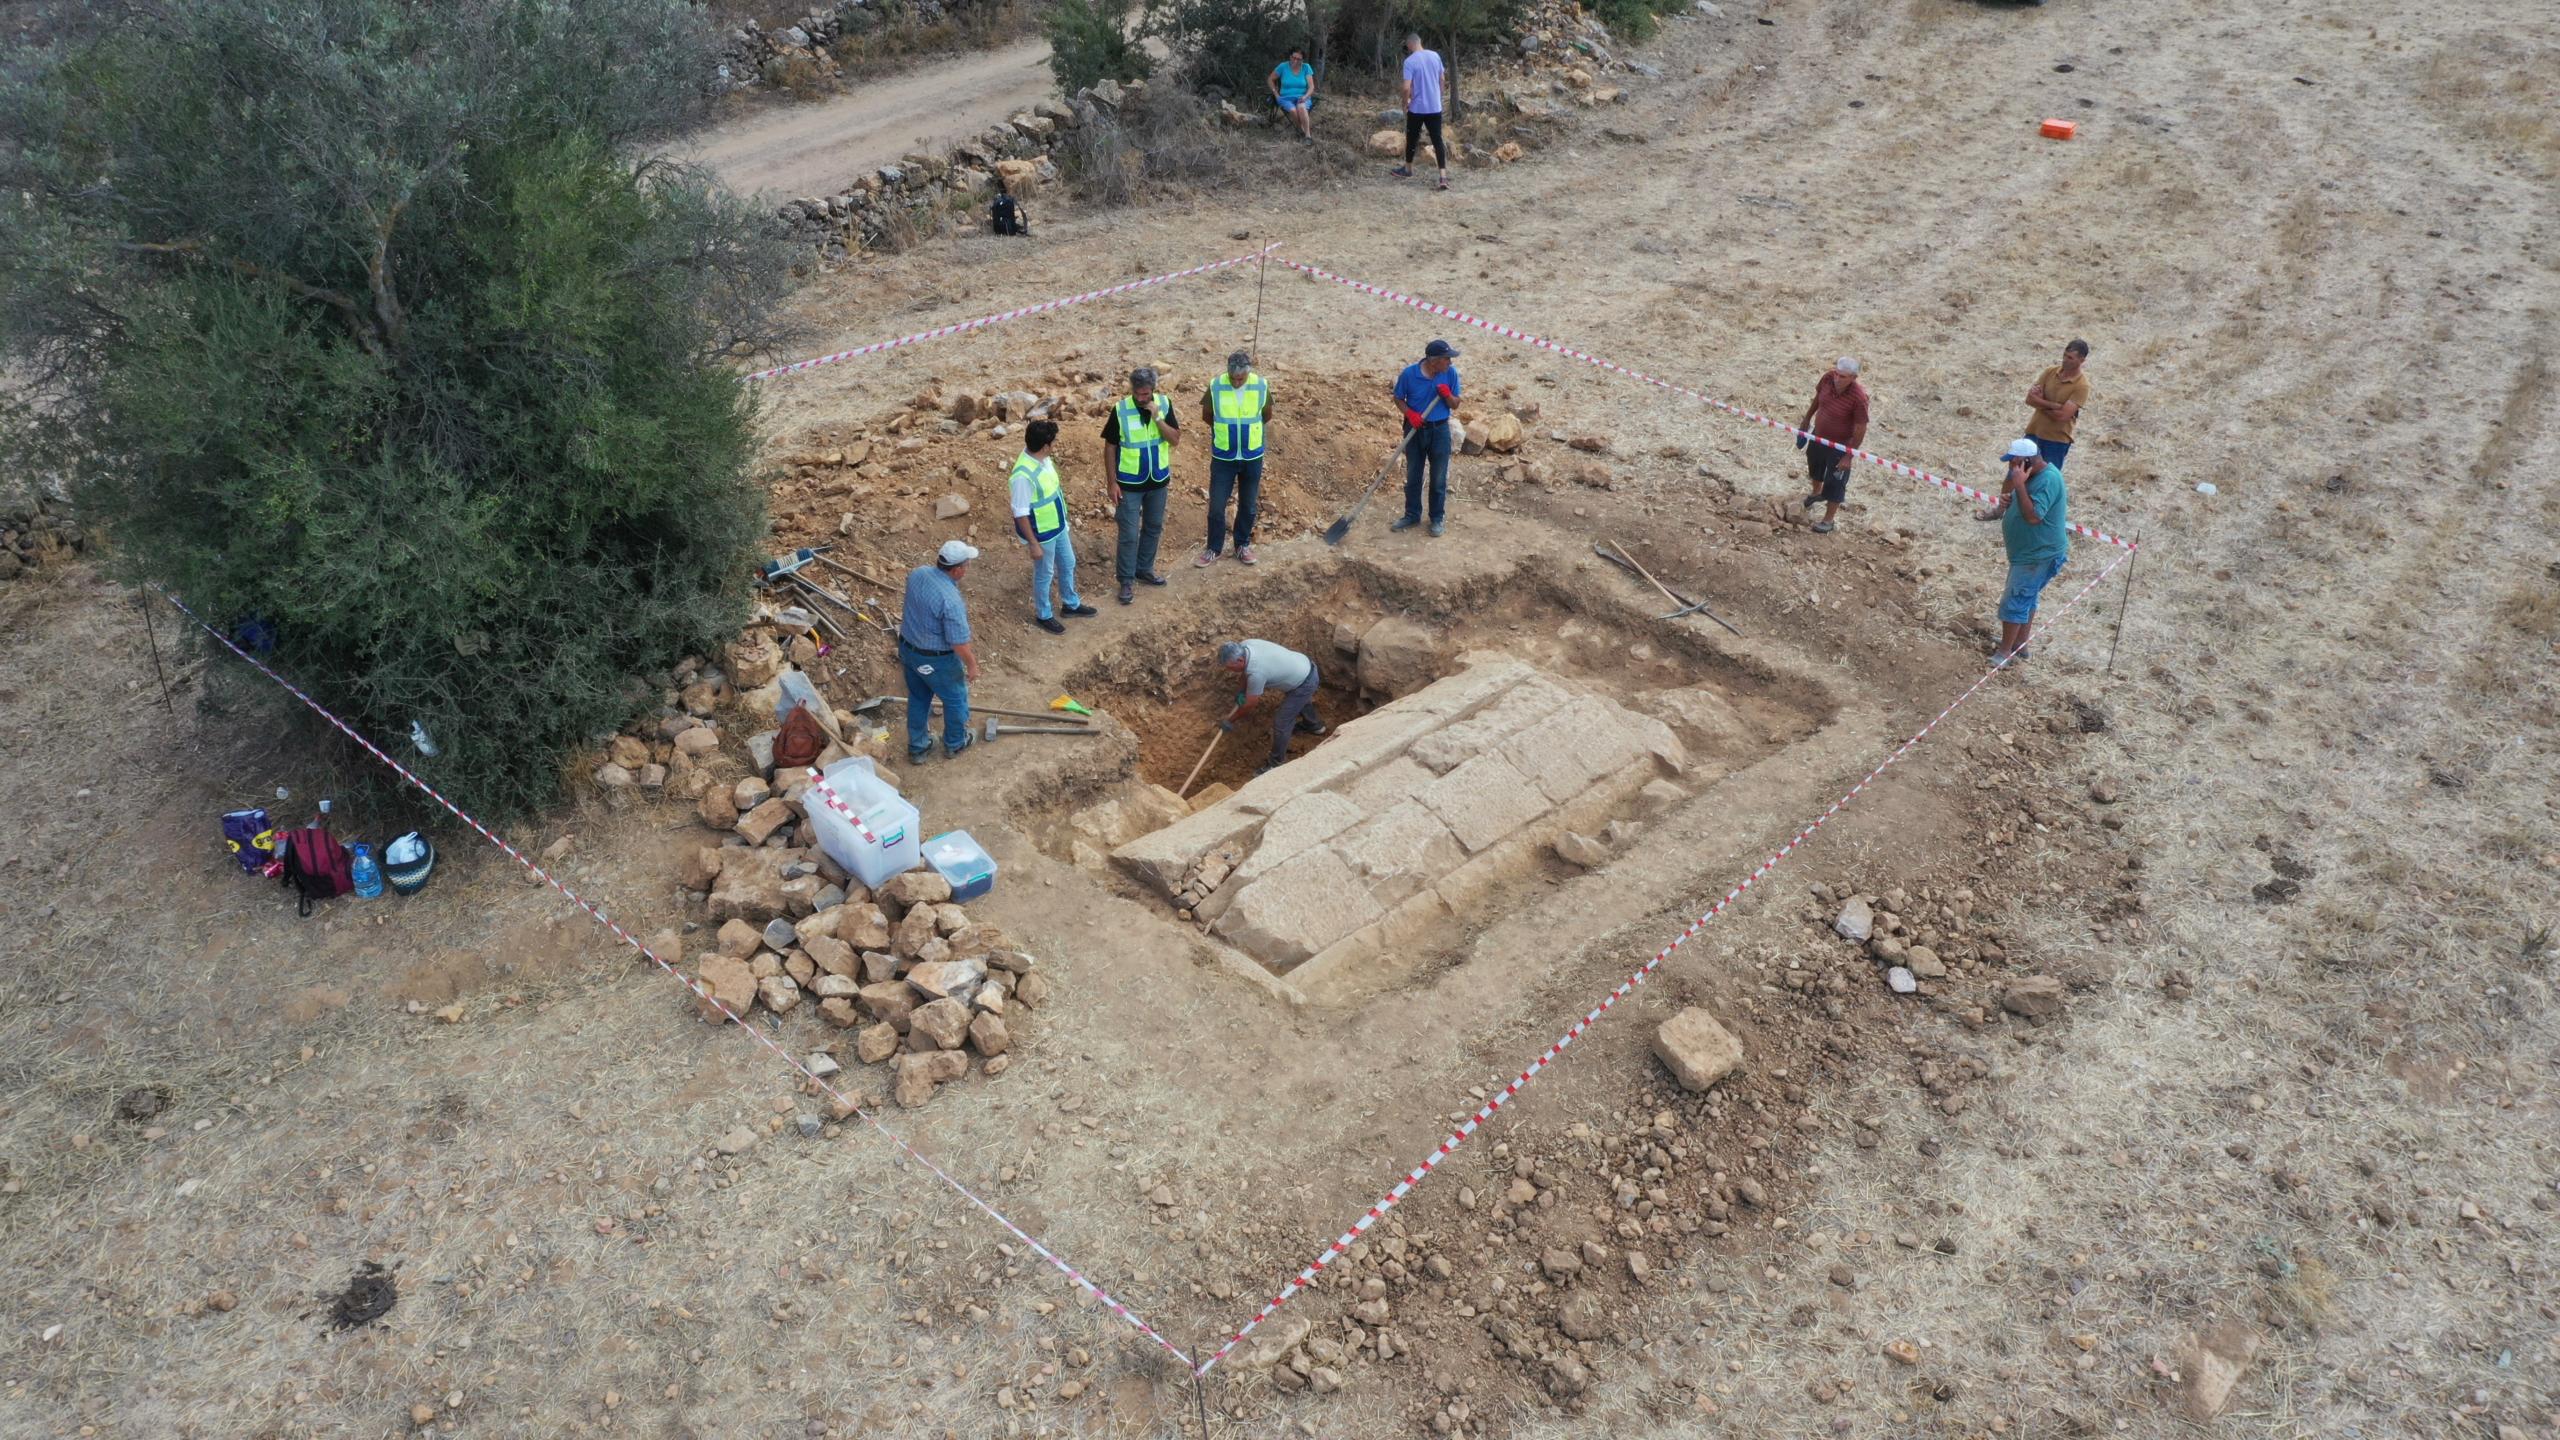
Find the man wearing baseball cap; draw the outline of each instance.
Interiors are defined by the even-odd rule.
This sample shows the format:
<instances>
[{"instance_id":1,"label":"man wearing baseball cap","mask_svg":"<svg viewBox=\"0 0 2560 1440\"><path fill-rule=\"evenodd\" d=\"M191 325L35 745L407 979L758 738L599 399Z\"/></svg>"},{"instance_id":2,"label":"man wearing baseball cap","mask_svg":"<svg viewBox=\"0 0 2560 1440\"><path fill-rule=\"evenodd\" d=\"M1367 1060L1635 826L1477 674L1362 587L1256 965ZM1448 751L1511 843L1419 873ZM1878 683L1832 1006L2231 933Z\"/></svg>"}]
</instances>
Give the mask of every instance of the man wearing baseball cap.
<instances>
[{"instance_id":1,"label":"man wearing baseball cap","mask_svg":"<svg viewBox=\"0 0 2560 1440\"><path fill-rule=\"evenodd\" d=\"M2045 460L2034 438L2020 438L2010 443L2003 454L2004 480L2000 498L1991 508L1976 515L1980 521L2001 521L2008 564L2007 579L1998 611L2002 635L1992 660L2001 663L2028 658L2027 644L2040 594L2068 561L2070 546L2063 472Z\"/></svg>"},{"instance_id":2,"label":"man wearing baseball cap","mask_svg":"<svg viewBox=\"0 0 2560 1440\"><path fill-rule=\"evenodd\" d=\"M1444 533L1447 478L1452 446L1452 415L1463 388L1453 362L1460 353L1443 338L1429 341L1422 360L1402 370L1390 390L1404 420L1406 471L1404 513L1390 528L1399 532L1424 523L1423 483L1426 460L1429 466L1429 533L1436 538Z\"/></svg>"},{"instance_id":3,"label":"man wearing baseball cap","mask_svg":"<svg viewBox=\"0 0 2560 1440\"><path fill-rule=\"evenodd\" d=\"M947 756L955 757L970 746L968 687L978 672L961 584L969 565L981 552L961 539L944 541L933 565L916 567L907 577L898 636L898 653L907 689L908 756L911 763L921 763L931 754L930 712L935 699L941 700L944 714L943 744Z\"/></svg>"}]
</instances>

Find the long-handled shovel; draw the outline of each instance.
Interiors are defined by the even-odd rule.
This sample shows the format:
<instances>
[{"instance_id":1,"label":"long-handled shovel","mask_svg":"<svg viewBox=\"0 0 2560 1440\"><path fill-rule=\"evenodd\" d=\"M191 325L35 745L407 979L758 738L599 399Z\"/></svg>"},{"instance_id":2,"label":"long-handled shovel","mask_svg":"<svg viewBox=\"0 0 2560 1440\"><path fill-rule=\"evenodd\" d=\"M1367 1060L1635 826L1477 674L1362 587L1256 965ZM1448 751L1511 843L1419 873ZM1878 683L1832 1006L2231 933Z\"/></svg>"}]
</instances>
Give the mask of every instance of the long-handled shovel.
<instances>
[{"instance_id":1,"label":"long-handled shovel","mask_svg":"<svg viewBox=\"0 0 2560 1440\"><path fill-rule=\"evenodd\" d=\"M1408 431L1404 439L1391 451L1368 487L1353 508L1327 528L1323 535L1323 542L1329 546L1339 545L1347 535L1389 472L1389 464L1404 453L1417 431Z\"/></svg>"},{"instance_id":2,"label":"long-handled shovel","mask_svg":"<svg viewBox=\"0 0 2560 1440\"><path fill-rule=\"evenodd\" d=\"M1193 768L1177 791L1177 798L1186 798L1193 784L1227 732L1223 729L1213 732L1212 738Z\"/></svg>"}]
</instances>

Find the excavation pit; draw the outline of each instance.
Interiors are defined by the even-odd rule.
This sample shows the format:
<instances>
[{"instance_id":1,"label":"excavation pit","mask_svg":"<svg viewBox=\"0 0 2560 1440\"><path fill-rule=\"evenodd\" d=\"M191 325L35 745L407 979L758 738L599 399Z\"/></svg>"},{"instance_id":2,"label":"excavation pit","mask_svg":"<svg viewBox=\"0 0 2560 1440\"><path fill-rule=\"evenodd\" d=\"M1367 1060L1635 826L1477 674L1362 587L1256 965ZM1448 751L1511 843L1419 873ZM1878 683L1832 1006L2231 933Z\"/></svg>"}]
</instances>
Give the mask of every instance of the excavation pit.
<instances>
[{"instance_id":1,"label":"excavation pit","mask_svg":"<svg viewBox=\"0 0 2560 1440\"><path fill-rule=\"evenodd\" d=\"M1070 677L1075 692L1110 712L1137 737L1130 774L1073 802L1044 829L1082 865L1107 865L1237 957L1309 996L1356 988L1386 961L1402 968L1446 951L1471 929L1535 899L1545 878L1580 872L1640 844L1648 824L1728 774L1819 728L1831 707L1817 687L1734 658L1706 641L1522 571L1435 590L1352 561L1322 580L1268 583L1205 614L1144 632ZM1256 776L1271 744L1268 701L1217 746L1186 800L1175 797L1235 695L1235 677L1214 665L1215 645L1239 637L1275 640L1316 660L1326 737L1296 737L1290 763Z\"/></svg>"}]
</instances>

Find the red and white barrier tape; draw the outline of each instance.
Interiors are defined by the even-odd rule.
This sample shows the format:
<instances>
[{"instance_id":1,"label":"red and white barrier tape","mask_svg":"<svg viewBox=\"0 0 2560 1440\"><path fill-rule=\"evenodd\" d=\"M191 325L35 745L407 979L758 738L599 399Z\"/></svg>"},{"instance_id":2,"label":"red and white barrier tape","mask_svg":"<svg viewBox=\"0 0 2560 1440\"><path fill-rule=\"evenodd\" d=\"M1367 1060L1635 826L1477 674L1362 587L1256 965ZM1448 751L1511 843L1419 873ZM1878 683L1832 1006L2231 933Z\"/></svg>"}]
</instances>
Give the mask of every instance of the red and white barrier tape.
<instances>
[{"instance_id":1,"label":"red and white barrier tape","mask_svg":"<svg viewBox=\"0 0 2560 1440\"><path fill-rule=\"evenodd\" d=\"M1323 280L1548 351L1690 398L1732 415L1840 451L1854 458L1950 491L1966 499L1994 503L1998 496L1867 450L1843 445L1811 434L1785 422L1557 342L1439 304L1343 276L1303 263L1284 259L1273 262ZM2130 552L2134 541L2073 521L2069 527L2079 534Z\"/></svg>"},{"instance_id":2,"label":"red and white barrier tape","mask_svg":"<svg viewBox=\"0 0 2560 1440\"><path fill-rule=\"evenodd\" d=\"M1310 1284L1500 1109L1549 1066L1592 1025L1656 971L1670 956L1719 916L1864 791L2006 667L2006 658L1999 660L1787 842L1761 861L1753 870L1614 989L1456 1129L1372 1205L1197 1368L1195 1374L1205 1375L1258 1327ZM2068 611L2133 556L2129 550L2115 558L2052 613L2055 618Z\"/></svg>"},{"instance_id":3,"label":"red and white barrier tape","mask_svg":"<svg viewBox=\"0 0 2560 1440\"><path fill-rule=\"evenodd\" d=\"M291 694L298 701L556 891L616 937L716 1009L845 1110L861 1118L905 1156L912 1159L1141 1334L1188 1367L1192 1359L1116 1298L1108 1293L881 1122L873 1112L856 1104L780 1046L774 1039L711 996L604 913L432 787L350 725L217 630L173 594L157 592L224 647Z\"/></svg>"},{"instance_id":4,"label":"red and white barrier tape","mask_svg":"<svg viewBox=\"0 0 2560 1440\"><path fill-rule=\"evenodd\" d=\"M745 374L744 380L768 379L798 373L861 356L878 353L1147 288L1263 259L1279 246L1276 242L1252 253L1076 295L1061 297L904 336Z\"/></svg>"},{"instance_id":5,"label":"red and white barrier tape","mask_svg":"<svg viewBox=\"0 0 2560 1440\"><path fill-rule=\"evenodd\" d=\"M812 767L809 771L811 786L828 806L848 820L865 843L880 848L885 848L860 817L829 784L819 769Z\"/></svg>"}]
</instances>

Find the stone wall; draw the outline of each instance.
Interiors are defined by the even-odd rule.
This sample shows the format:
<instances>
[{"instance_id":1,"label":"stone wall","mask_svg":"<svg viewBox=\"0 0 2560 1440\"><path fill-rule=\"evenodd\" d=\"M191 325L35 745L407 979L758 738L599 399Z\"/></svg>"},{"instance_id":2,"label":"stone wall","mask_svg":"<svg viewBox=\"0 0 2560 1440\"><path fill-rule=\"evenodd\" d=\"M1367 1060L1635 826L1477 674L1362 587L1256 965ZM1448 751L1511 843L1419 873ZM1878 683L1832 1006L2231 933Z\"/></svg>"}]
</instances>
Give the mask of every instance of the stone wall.
<instances>
[{"instance_id":1,"label":"stone wall","mask_svg":"<svg viewBox=\"0 0 2560 1440\"><path fill-rule=\"evenodd\" d=\"M1119 847L1113 857L1122 867L1167 895L1207 889L1194 913L1216 935L1307 991L1383 953L1424 948L1467 927L1472 917L1538 867L1560 835L1605 827L1649 783L1685 768L1683 747L1665 725L1519 660L1484 655L1465 669L1339 727L1336 738L1182 821Z\"/></svg>"},{"instance_id":2,"label":"stone wall","mask_svg":"<svg viewBox=\"0 0 2560 1440\"><path fill-rule=\"evenodd\" d=\"M872 0L838 0L815 6L794 24L767 30L751 17L724 37L718 63L718 80L729 90L782 84L788 67L794 60L803 61L821 75L832 77L839 69L828 47L844 34L869 30L886 23ZM929 25L944 19L946 8L942 0L910 0L905 12L909 23Z\"/></svg>"},{"instance_id":3,"label":"stone wall","mask_svg":"<svg viewBox=\"0 0 2560 1440\"><path fill-rule=\"evenodd\" d=\"M901 213L931 212L956 199L979 202L981 220L998 178L1018 198L1028 200L1060 177L1055 153L1073 131L1106 118L1118 119L1144 107L1145 82L1102 82L1061 101L1045 100L955 147L941 158L916 152L860 178L831 195L790 199L777 209L784 223L829 259L843 259L861 248L882 246Z\"/></svg>"}]
</instances>

